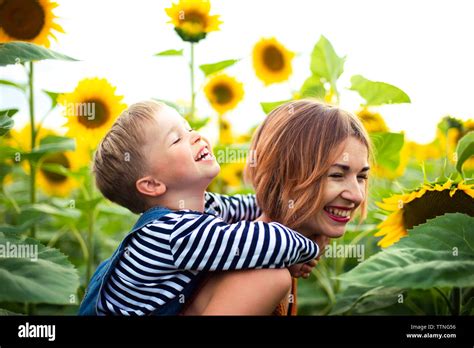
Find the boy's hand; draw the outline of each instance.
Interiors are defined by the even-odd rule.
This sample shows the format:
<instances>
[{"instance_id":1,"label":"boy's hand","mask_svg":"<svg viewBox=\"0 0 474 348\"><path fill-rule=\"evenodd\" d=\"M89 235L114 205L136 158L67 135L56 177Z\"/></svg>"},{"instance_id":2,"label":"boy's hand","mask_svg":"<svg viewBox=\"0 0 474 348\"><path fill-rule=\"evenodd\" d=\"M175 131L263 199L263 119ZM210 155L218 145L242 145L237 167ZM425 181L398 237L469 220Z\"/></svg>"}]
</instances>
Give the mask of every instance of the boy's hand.
<instances>
[{"instance_id":1,"label":"boy's hand","mask_svg":"<svg viewBox=\"0 0 474 348\"><path fill-rule=\"evenodd\" d=\"M317 262L316 260L312 260L305 263L294 264L294 265L288 267L288 269L292 277L298 278L303 277L301 278L307 279L309 276L313 268L316 266Z\"/></svg>"},{"instance_id":2,"label":"boy's hand","mask_svg":"<svg viewBox=\"0 0 474 348\"><path fill-rule=\"evenodd\" d=\"M320 252L316 259L303 264L304 263L295 264L287 268L293 277L298 278L303 277L301 278L307 279L309 276L312 270L316 265L324 251L325 248L329 242L330 238L326 236L322 235L314 235L309 238L319 245Z\"/></svg>"}]
</instances>

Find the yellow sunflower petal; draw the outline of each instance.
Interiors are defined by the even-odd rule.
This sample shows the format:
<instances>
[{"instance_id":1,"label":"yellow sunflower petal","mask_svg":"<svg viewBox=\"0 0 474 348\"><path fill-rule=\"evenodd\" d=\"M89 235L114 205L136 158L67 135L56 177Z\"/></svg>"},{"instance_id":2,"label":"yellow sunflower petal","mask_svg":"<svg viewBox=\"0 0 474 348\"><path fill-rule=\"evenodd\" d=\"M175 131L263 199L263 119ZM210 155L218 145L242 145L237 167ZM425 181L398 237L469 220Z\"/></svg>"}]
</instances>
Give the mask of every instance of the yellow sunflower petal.
<instances>
[{"instance_id":1,"label":"yellow sunflower petal","mask_svg":"<svg viewBox=\"0 0 474 348\"><path fill-rule=\"evenodd\" d=\"M377 205L383 209L392 212L386 219L377 226L379 230L374 236L384 238L377 243L383 247L391 245L408 234L408 230L425 222L429 219L448 213L460 212L474 217L474 205L466 195L474 199L474 184L467 185L462 181L455 186L451 179L437 184L424 184L418 189L407 194L397 195L383 199L382 203L378 202ZM462 191L467 194L454 194L458 191ZM402 204L397 205L397 202Z\"/></svg>"},{"instance_id":2,"label":"yellow sunflower petal","mask_svg":"<svg viewBox=\"0 0 474 348\"><path fill-rule=\"evenodd\" d=\"M264 82L265 85L286 81L292 73L292 60L294 57L294 53L285 48L283 45L274 38L263 38L254 46L253 53L253 64L257 77Z\"/></svg>"},{"instance_id":3,"label":"yellow sunflower petal","mask_svg":"<svg viewBox=\"0 0 474 348\"><path fill-rule=\"evenodd\" d=\"M165 9L166 12L180 37L185 41L193 42L197 42L205 38L207 33L219 30L219 26L221 22L218 15L210 15L210 2L206 0L181 0L177 3L173 3L171 7Z\"/></svg>"},{"instance_id":4,"label":"yellow sunflower petal","mask_svg":"<svg viewBox=\"0 0 474 348\"><path fill-rule=\"evenodd\" d=\"M204 91L207 98L211 105L219 114L223 114L228 111L234 109L240 102L243 98L244 94L243 84L239 82L234 78L225 74L218 74L213 76L212 76L205 86Z\"/></svg>"},{"instance_id":5,"label":"yellow sunflower petal","mask_svg":"<svg viewBox=\"0 0 474 348\"><path fill-rule=\"evenodd\" d=\"M363 124L366 129L368 133L383 132L388 132L388 128L383 117L379 113L373 112L366 108L363 109L356 113L356 114Z\"/></svg>"},{"instance_id":6,"label":"yellow sunflower petal","mask_svg":"<svg viewBox=\"0 0 474 348\"><path fill-rule=\"evenodd\" d=\"M56 17L52 11L58 5L48 0L2 0L0 3L0 42L21 41L29 42L46 47L50 47L50 38L55 38L53 30L64 33L62 27L55 22Z\"/></svg>"},{"instance_id":7,"label":"yellow sunflower petal","mask_svg":"<svg viewBox=\"0 0 474 348\"><path fill-rule=\"evenodd\" d=\"M64 107L64 114L67 118L66 126L68 129L67 134L88 145L93 148L98 144L120 114L127 107L122 101L123 97L115 93L116 88L111 85L108 81L104 79L93 78L81 80L75 89L72 93L65 94L58 96L58 103Z\"/></svg>"},{"instance_id":8,"label":"yellow sunflower petal","mask_svg":"<svg viewBox=\"0 0 474 348\"><path fill-rule=\"evenodd\" d=\"M465 184L464 181L461 181L458 185L458 189L463 191L471 197L474 198L474 184Z\"/></svg>"}]
</instances>

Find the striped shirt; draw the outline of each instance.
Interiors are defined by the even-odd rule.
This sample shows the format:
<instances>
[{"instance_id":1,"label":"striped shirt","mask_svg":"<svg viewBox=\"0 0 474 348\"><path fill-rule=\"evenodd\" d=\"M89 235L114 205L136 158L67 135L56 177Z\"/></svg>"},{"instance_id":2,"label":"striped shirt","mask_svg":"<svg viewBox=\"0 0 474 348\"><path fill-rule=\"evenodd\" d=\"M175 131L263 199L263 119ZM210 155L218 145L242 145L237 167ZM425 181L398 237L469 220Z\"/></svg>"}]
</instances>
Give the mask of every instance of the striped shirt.
<instances>
[{"instance_id":1,"label":"striped shirt","mask_svg":"<svg viewBox=\"0 0 474 348\"><path fill-rule=\"evenodd\" d=\"M131 237L124 253L101 292L98 303L98 313L104 315L147 315L174 299L202 271L220 271L244 269L277 268L284 268L296 263L301 263L315 258L319 250L316 244L294 231L278 223L253 222L260 214L254 195L242 195L228 196L205 192L205 213L188 210L173 211L145 226Z\"/></svg>"}]
</instances>

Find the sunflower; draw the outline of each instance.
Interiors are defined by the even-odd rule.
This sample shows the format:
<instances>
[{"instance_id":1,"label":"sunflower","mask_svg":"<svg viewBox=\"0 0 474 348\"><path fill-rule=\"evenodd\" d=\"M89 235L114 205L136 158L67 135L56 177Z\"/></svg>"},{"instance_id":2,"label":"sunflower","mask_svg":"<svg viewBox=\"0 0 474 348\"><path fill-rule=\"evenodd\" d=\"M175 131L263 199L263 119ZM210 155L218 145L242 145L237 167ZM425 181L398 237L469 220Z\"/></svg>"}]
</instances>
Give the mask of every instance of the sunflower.
<instances>
[{"instance_id":1,"label":"sunflower","mask_svg":"<svg viewBox=\"0 0 474 348\"><path fill-rule=\"evenodd\" d=\"M294 56L294 53L288 50L279 42L274 38L268 38L270 39L263 38L254 46L253 53L253 64L257 77L263 81L265 85L286 81L292 73L292 67L291 62Z\"/></svg>"},{"instance_id":2,"label":"sunflower","mask_svg":"<svg viewBox=\"0 0 474 348\"><path fill-rule=\"evenodd\" d=\"M219 30L219 25L222 23L219 19L219 15L210 15L210 2L205 0L181 0L176 4L173 3L171 7L164 10L171 19L169 23L173 24L177 33L184 41L193 42L198 42L206 37L207 33Z\"/></svg>"},{"instance_id":3,"label":"sunflower","mask_svg":"<svg viewBox=\"0 0 474 348\"><path fill-rule=\"evenodd\" d=\"M230 110L235 108L239 102L243 99L244 92L242 83L238 82L236 79L225 74L218 74L211 77L204 88L204 91L208 100L213 108L221 115Z\"/></svg>"},{"instance_id":4,"label":"sunflower","mask_svg":"<svg viewBox=\"0 0 474 348\"><path fill-rule=\"evenodd\" d=\"M49 0L0 0L0 42L21 41L29 42L46 47L50 47L50 37L57 39L53 31L64 33L62 27L53 21L57 18L52 11L59 5Z\"/></svg>"},{"instance_id":5,"label":"sunflower","mask_svg":"<svg viewBox=\"0 0 474 348\"><path fill-rule=\"evenodd\" d=\"M373 112L367 109L368 108L364 108L357 113L358 118L360 119L367 131L369 133L384 132L388 132L389 130L382 116L378 113Z\"/></svg>"},{"instance_id":6,"label":"sunflower","mask_svg":"<svg viewBox=\"0 0 474 348\"><path fill-rule=\"evenodd\" d=\"M39 188L49 195L60 196L67 196L72 190L78 186L77 181L70 177L53 171L47 166L53 164L58 164L69 170L75 170L80 167L88 164L87 158L81 149L77 149L74 151L61 152L48 154L41 158L38 167L36 179ZM9 144L18 148L23 151L28 152L31 150L31 125L29 123L20 130L12 130ZM37 133L37 139L38 145L43 138L52 135L58 135L51 129L40 127ZM25 172L29 174L29 163L26 161L22 161L22 167Z\"/></svg>"},{"instance_id":7,"label":"sunflower","mask_svg":"<svg viewBox=\"0 0 474 348\"><path fill-rule=\"evenodd\" d=\"M126 106L122 101L123 97L115 94L116 88L111 85L106 79L90 78L81 80L72 93L63 94L58 97L58 103L62 105L65 109L64 113L67 118L66 126L68 129L67 135L74 137L82 142L81 146L86 144L93 149L100 141Z\"/></svg>"},{"instance_id":8,"label":"sunflower","mask_svg":"<svg viewBox=\"0 0 474 348\"><path fill-rule=\"evenodd\" d=\"M219 143L225 145L231 144L234 142L234 138L231 124L225 117L221 116L219 120Z\"/></svg>"},{"instance_id":9,"label":"sunflower","mask_svg":"<svg viewBox=\"0 0 474 348\"><path fill-rule=\"evenodd\" d=\"M54 165L60 165L65 169L71 171L78 169L78 164L84 158L77 159L78 155L78 152L68 151L66 152L62 152L49 154L42 158L39 165L36 178L38 186L46 194L54 196L66 197L78 186L78 182L74 178L57 172L49 166Z\"/></svg>"},{"instance_id":10,"label":"sunflower","mask_svg":"<svg viewBox=\"0 0 474 348\"><path fill-rule=\"evenodd\" d=\"M7 144L13 147L16 147L24 152L28 152L32 150L31 147L31 123L27 123L22 129L18 130L14 128L9 132L10 136L8 140L7 139ZM40 140L50 135L55 135L54 131L45 127L40 127L36 132L36 144L39 144Z\"/></svg>"},{"instance_id":11,"label":"sunflower","mask_svg":"<svg viewBox=\"0 0 474 348\"><path fill-rule=\"evenodd\" d=\"M456 183L448 179L445 183L425 184L420 188L409 193L395 195L391 197L383 199L383 203L378 202L377 205L383 209L391 213L384 222L378 225L379 230L374 236L384 236L378 243L381 247L387 247L395 243L403 237L408 235L408 230L433 218L444 214L458 212L474 216L474 184L467 184L463 181Z\"/></svg>"},{"instance_id":12,"label":"sunflower","mask_svg":"<svg viewBox=\"0 0 474 348\"><path fill-rule=\"evenodd\" d=\"M405 142L400 152L400 161L398 166L395 170L391 170L381 166L375 163L373 170L371 168L371 171L374 176L386 178L392 180L401 176L405 173L406 168L410 159L411 149L409 142Z\"/></svg>"}]
</instances>

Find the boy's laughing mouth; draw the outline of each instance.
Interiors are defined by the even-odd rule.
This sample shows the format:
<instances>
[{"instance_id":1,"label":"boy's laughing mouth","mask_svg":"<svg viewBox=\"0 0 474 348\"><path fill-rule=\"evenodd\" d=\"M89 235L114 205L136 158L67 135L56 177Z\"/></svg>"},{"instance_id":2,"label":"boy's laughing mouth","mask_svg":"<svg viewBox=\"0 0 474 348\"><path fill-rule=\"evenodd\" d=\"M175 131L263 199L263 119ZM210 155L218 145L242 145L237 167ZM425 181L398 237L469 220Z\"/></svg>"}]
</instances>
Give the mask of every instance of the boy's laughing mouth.
<instances>
[{"instance_id":1,"label":"boy's laughing mouth","mask_svg":"<svg viewBox=\"0 0 474 348\"><path fill-rule=\"evenodd\" d=\"M210 151L207 146L203 146L196 156L194 158L196 162L205 161L214 160L214 157Z\"/></svg>"}]
</instances>

